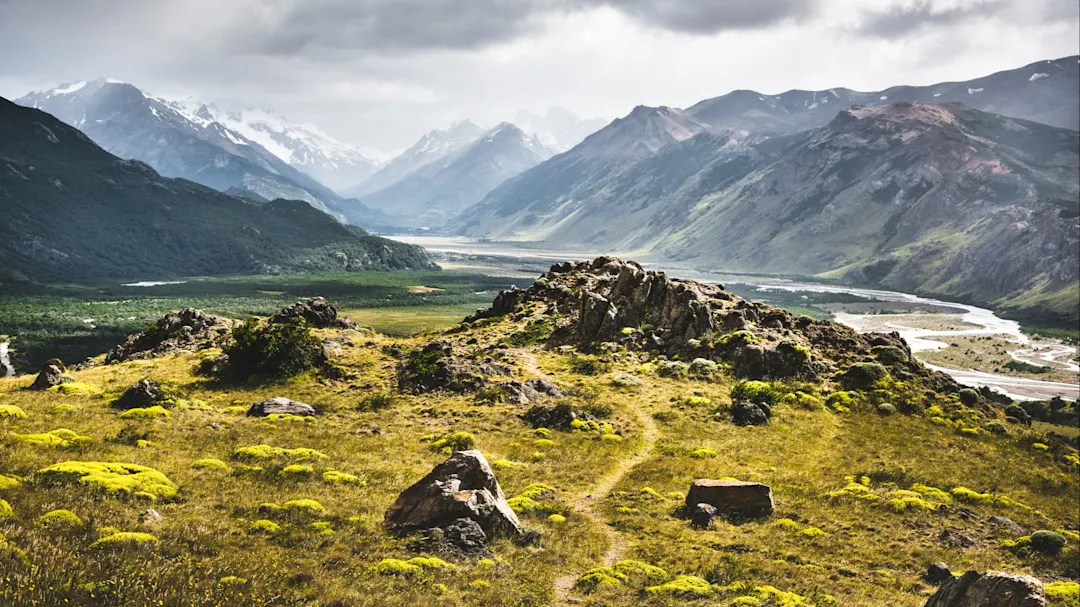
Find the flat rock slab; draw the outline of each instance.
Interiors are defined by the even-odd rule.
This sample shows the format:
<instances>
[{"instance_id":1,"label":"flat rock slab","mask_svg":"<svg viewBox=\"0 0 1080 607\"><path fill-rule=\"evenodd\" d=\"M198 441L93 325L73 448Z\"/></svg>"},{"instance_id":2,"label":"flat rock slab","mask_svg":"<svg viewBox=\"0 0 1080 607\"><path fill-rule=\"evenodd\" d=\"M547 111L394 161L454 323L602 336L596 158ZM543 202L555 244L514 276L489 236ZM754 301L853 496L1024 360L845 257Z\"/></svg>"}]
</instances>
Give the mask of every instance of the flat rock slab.
<instances>
[{"instance_id":1,"label":"flat rock slab","mask_svg":"<svg viewBox=\"0 0 1080 607\"><path fill-rule=\"evenodd\" d=\"M509 506L490 466L479 450L457 451L419 481L401 493L386 513L384 522L389 529L402 531L444 527L464 518L476 521L488 537L503 536L517 539L525 535L516 515Z\"/></svg>"},{"instance_id":2,"label":"flat rock slab","mask_svg":"<svg viewBox=\"0 0 1080 607\"><path fill-rule=\"evenodd\" d=\"M1046 603L1043 584L1037 579L1029 576L990 571L983 573L968 571L961 576L946 580L935 594L926 602L926 607L1045 607Z\"/></svg>"},{"instance_id":3,"label":"flat rock slab","mask_svg":"<svg viewBox=\"0 0 1080 607\"><path fill-rule=\"evenodd\" d=\"M774 506L771 489L768 485L750 482L722 480L698 479L691 486L686 498L686 506L690 512L695 512L698 504L708 504L722 514L744 517L758 517L767 516L773 512Z\"/></svg>"},{"instance_id":4,"label":"flat rock slab","mask_svg":"<svg viewBox=\"0 0 1080 607\"><path fill-rule=\"evenodd\" d=\"M317 413L311 405L283 397L275 397L253 404L248 411L246 415L256 417L265 417L272 414L286 414L302 416L313 416Z\"/></svg>"}]
</instances>

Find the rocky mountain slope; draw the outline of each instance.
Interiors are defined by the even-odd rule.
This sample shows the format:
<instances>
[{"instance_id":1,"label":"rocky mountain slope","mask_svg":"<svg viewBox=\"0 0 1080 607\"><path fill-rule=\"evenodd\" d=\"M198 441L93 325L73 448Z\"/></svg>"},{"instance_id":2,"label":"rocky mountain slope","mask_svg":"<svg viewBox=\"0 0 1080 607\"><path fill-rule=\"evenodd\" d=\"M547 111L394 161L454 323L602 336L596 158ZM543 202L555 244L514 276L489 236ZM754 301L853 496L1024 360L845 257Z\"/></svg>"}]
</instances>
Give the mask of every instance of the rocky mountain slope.
<instances>
[{"instance_id":1,"label":"rocky mountain slope","mask_svg":"<svg viewBox=\"0 0 1080 607\"><path fill-rule=\"evenodd\" d=\"M605 129L572 150L508 182L463 216L461 232L475 236L580 243L607 250L637 251L653 258L731 270L811 275L972 300L1048 313L1059 320L1075 319L1079 270L1077 204L1080 161L1077 132L973 110L962 106L897 103L842 111L829 125L803 134L775 137L705 132L636 159L584 165L598 140L616 135L617 129ZM570 174L570 167L592 166L583 174Z\"/></svg>"},{"instance_id":2,"label":"rocky mountain slope","mask_svg":"<svg viewBox=\"0 0 1080 607\"><path fill-rule=\"evenodd\" d=\"M131 84L105 79L91 82L79 82L22 97L15 103L40 109L81 130L105 150L122 158L145 162L164 176L183 178L223 191L236 187L268 200L279 198L301 200L340 219L363 225L378 224L383 218L356 201L345 199L245 135L243 130L269 143L275 136L245 124L238 131L218 121L209 106L194 106L150 97Z\"/></svg>"},{"instance_id":3,"label":"rocky mountain slope","mask_svg":"<svg viewBox=\"0 0 1080 607\"><path fill-rule=\"evenodd\" d=\"M257 143L289 165L312 177L320 183L338 192L372 175L379 167L377 162L369 158L355 146L339 141L311 123L295 123L271 111L253 108L237 112L224 111L213 104L205 104L190 99L180 100L160 100L196 121L202 121L201 116L209 115L213 120L246 139Z\"/></svg>"},{"instance_id":4,"label":"rocky mountain slope","mask_svg":"<svg viewBox=\"0 0 1080 607\"><path fill-rule=\"evenodd\" d=\"M834 88L821 91L792 90L778 95L768 95L754 91L741 90L699 102L685 111L714 130L745 130L755 132L792 133L822 126L831 121L837 112L855 105L879 105L899 102L945 104L960 103L976 109L1075 130L1080 129L1080 57L1071 56L1053 60L1041 61L1022 67L963 82L947 82L924 86L896 86L873 92L861 92L843 88Z\"/></svg>"},{"instance_id":5,"label":"rocky mountain slope","mask_svg":"<svg viewBox=\"0 0 1080 607\"><path fill-rule=\"evenodd\" d=\"M247 274L389 268L430 268L434 264L422 249L370 236L358 228L343 225L304 202L279 200L257 205L186 180L165 178L143 162L120 159L99 147L78 130L45 113L0 99L0 226L0 270L4 281L76 281L106 278L160 279L167 277L224 274Z\"/></svg>"},{"instance_id":6,"label":"rocky mountain slope","mask_svg":"<svg viewBox=\"0 0 1080 607\"><path fill-rule=\"evenodd\" d=\"M480 138L460 149L432 161L409 173L388 187L372 192L364 197L365 204L390 215L394 224L415 227L437 227L456 214L477 202L498 185L548 159L552 153L533 136L529 136L513 124L503 123L483 134Z\"/></svg>"},{"instance_id":7,"label":"rocky mountain slope","mask_svg":"<svg viewBox=\"0 0 1080 607\"><path fill-rule=\"evenodd\" d=\"M719 286L681 280L607 257L554 266L527 289L506 291L474 318L436 333L394 338L326 321L300 325L291 311L245 324L232 340L220 329L232 323L191 310L167 316L124 344L138 344L138 360L99 357L75 369L50 359L39 374L0 379L0 420L6 432L0 458L0 557L5 566L2 605L209 603L226 607L268 604L338 607L633 605L735 607L953 607L994 604L1000 607L1072 607L1080 593L1078 452L1072 439L1028 427L1014 405L1001 408L914 362L896 334L860 335L848 328L742 300ZM243 362L292 371L230 384L192 375ZM293 345L324 354L316 361L281 356ZM307 317L315 300L289 309Z\"/></svg>"},{"instance_id":8,"label":"rocky mountain slope","mask_svg":"<svg viewBox=\"0 0 1080 607\"><path fill-rule=\"evenodd\" d=\"M484 135L486 129L469 120L464 120L441 129L434 130L426 134L411 147L393 159L367 179L343 190L345 195L361 199L368 194L388 187L396 183L412 172L438 160L442 159L471 144Z\"/></svg>"}]
</instances>

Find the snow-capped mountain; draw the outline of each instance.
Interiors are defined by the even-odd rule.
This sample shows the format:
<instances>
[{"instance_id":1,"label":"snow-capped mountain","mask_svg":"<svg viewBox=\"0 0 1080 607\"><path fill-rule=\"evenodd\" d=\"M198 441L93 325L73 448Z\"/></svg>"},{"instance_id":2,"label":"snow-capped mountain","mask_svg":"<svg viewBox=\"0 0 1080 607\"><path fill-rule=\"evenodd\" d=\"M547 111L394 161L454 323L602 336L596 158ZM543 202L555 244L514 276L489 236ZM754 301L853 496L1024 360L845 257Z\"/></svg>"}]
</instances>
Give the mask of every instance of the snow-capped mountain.
<instances>
[{"instance_id":1,"label":"snow-capped mountain","mask_svg":"<svg viewBox=\"0 0 1080 607\"><path fill-rule=\"evenodd\" d=\"M440 227L446 220L480 200L489 192L501 184L551 157L552 153L535 137L508 123L501 123L468 145L416 169L386 188L368 194L364 199L365 204L394 217L397 224L413 227Z\"/></svg>"},{"instance_id":2,"label":"snow-capped mountain","mask_svg":"<svg viewBox=\"0 0 1080 607\"><path fill-rule=\"evenodd\" d=\"M47 91L31 93L16 101L20 105L40 109L81 130L104 149L123 158L144 161L164 176L185 178L222 191L232 188L248 191L268 200L278 198L301 200L340 219L367 226L381 221L356 201L347 200L287 162L239 129L230 127L218 120L208 105L166 101L146 95L133 85L105 78L92 81L66 84ZM256 130L248 125L244 130Z\"/></svg>"},{"instance_id":3,"label":"snow-capped mountain","mask_svg":"<svg viewBox=\"0 0 1080 607\"><path fill-rule=\"evenodd\" d=\"M524 132L534 134L544 146L558 153L566 151L577 145L588 136L602 128L607 124L608 120L596 118L584 119L564 108L558 107L549 107L544 114L538 114L528 110L520 110L514 120L514 124L521 128Z\"/></svg>"},{"instance_id":4,"label":"snow-capped mountain","mask_svg":"<svg viewBox=\"0 0 1080 607\"><path fill-rule=\"evenodd\" d=\"M336 140L312 123L295 123L271 111L254 108L236 112L220 110L215 104L204 104L194 99L174 100L158 99L194 121L215 121L247 139L257 143L286 163L307 174L334 190L340 191L372 175L378 167L377 162L365 156L358 147Z\"/></svg>"},{"instance_id":5,"label":"snow-capped mountain","mask_svg":"<svg viewBox=\"0 0 1080 607\"><path fill-rule=\"evenodd\" d=\"M347 196L359 198L392 185L410 173L428 164L443 158L473 143L485 134L486 129L470 120L462 120L446 127L434 130L426 134L411 147L381 168L369 178L341 192Z\"/></svg>"}]
</instances>

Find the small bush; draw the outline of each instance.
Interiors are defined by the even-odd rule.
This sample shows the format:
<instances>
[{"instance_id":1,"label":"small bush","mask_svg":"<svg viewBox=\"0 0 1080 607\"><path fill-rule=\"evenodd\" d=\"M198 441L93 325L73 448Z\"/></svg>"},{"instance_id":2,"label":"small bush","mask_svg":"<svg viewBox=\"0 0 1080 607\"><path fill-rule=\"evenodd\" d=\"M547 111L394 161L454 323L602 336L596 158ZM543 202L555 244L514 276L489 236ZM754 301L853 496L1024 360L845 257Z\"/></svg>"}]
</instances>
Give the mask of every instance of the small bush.
<instances>
[{"instance_id":1,"label":"small bush","mask_svg":"<svg viewBox=\"0 0 1080 607\"><path fill-rule=\"evenodd\" d=\"M153 534L137 532L118 532L99 539L94 542L90 545L90 549L109 550L124 550L149 546L155 544L159 541Z\"/></svg>"},{"instance_id":2,"label":"small bush","mask_svg":"<svg viewBox=\"0 0 1080 607\"><path fill-rule=\"evenodd\" d=\"M657 376L675 379L685 379L688 375L690 366L684 362L678 361L661 361L658 366L657 371Z\"/></svg>"},{"instance_id":3,"label":"small bush","mask_svg":"<svg viewBox=\"0 0 1080 607\"><path fill-rule=\"evenodd\" d=\"M242 447L235 450L233 456L236 460L249 461L267 461L285 464L289 463L315 460L328 458L325 454L310 448L281 448L263 444L252 446Z\"/></svg>"},{"instance_id":4,"label":"small bush","mask_svg":"<svg viewBox=\"0 0 1080 607\"><path fill-rule=\"evenodd\" d=\"M258 534L271 535L275 535L281 532L281 526L271 520L261 519L253 522L248 526L247 533L256 535Z\"/></svg>"},{"instance_id":5,"label":"small bush","mask_svg":"<svg viewBox=\"0 0 1080 607\"><path fill-rule=\"evenodd\" d=\"M567 363L572 373L589 376L595 376L605 373L609 369L610 365L602 362L595 358L577 356L567 359Z\"/></svg>"},{"instance_id":6,"label":"small bush","mask_svg":"<svg viewBox=\"0 0 1080 607\"><path fill-rule=\"evenodd\" d=\"M153 499L175 497L178 487L162 473L152 468L134 464L111 462L62 462L39 470L37 476L43 483L58 485L73 483L83 485L109 493L142 497Z\"/></svg>"},{"instance_id":7,"label":"small bush","mask_svg":"<svg viewBox=\"0 0 1080 607\"><path fill-rule=\"evenodd\" d=\"M960 390L957 394L962 404L969 407L975 406L979 401L981 397L976 390L969 388L965 388Z\"/></svg>"},{"instance_id":8,"label":"small bush","mask_svg":"<svg viewBox=\"0 0 1080 607\"><path fill-rule=\"evenodd\" d=\"M84 523L75 513L69 510L60 509L48 512L44 514L37 519L37 524L44 528L52 530L66 530L81 527Z\"/></svg>"},{"instance_id":9,"label":"small bush","mask_svg":"<svg viewBox=\"0 0 1080 607\"><path fill-rule=\"evenodd\" d=\"M243 381L253 376L285 378L294 376L312 369L323 360L322 342L312 334L309 326L302 319L296 318L284 323L275 323L252 318L232 331L231 338L222 350L227 358L217 371L219 378Z\"/></svg>"},{"instance_id":10,"label":"small bush","mask_svg":"<svg viewBox=\"0 0 1080 607\"><path fill-rule=\"evenodd\" d=\"M631 388L643 386L643 381L634 375L627 373L619 373L613 377L611 381L612 385L622 388Z\"/></svg>"},{"instance_id":11,"label":"small bush","mask_svg":"<svg viewBox=\"0 0 1080 607\"><path fill-rule=\"evenodd\" d=\"M392 408L397 404L398 398L394 395L390 393L376 393L367 396L362 400L358 406L358 410L363 412L380 411Z\"/></svg>"},{"instance_id":12,"label":"small bush","mask_svg":"<svg viewBox=\"0 0 1080 607\"><path fill-rule=\"evenodd\" d=\"M651 595L670 596L680 598L705 598L711 596L714 591L709 582L699 577L694 576L680 575L673 580L663 584L645 587L645 593Z\"/></svg>"},{"instance_id":13,"label":"small bush","mask_svg":"<svg viewBox=\"0 0 1080 607\"><path fill-rule=\"evenodd\" d=\"M212 458L207 458L194 461L191 465L191 468L198 470L218 472L223 472L227 473L231 471L230 467L226 463L221 460Z\"/></svg>"},{"instance_id":14,"label":"small bush","mask_svg":"<svg viewBox=\"0 0 1080 607\"><path fill-rule=\"evenodd\" d=\"M886 368L879 363L863 362L852 364L845 373L840 378L845 387L864 390L869 389L878 382L888 377L888 372Z\"/></svg>"},{"instance_id":15,"label":"small bush","mask_svg":"<svg viewBox=\"0 0 1080 607\"><path fill-rule=\"evenodd\" d=\"M871 347L872 355L885 365L890 365L907 361L908 357L907 353L900 348L894 346L880 345Z\"/></svg>"},{"instance_id":16,"label":"small bush","mask_svg":"<svg viewBox=\"0 0 1080 607\"><path fill-rule=\"evenodd\" d=\"M877 412L881 415L886 416L894 415L897 411L896 407L890 403L880 403L876 408Z\"/></svg>"},{"instance_id":17,"label":"small bush","mask_svg":"<svg viewBox=\"0 0 1080 607\"><path fill-rule=\"evenodd\" d=\"M48 432L37 434L12 434L12 438L17 442L43 447L60 448L75 448L86 444L92 441L91 437L79 435L71 430L62 428Z\"/></svg>"},{"instance_id":18,"label":"small bush","mask_svg":"<svg viewBox=\"0 0 1080 607\"><path fill-rule=\"evenodd\" d=\"M1030 545L1033 550L1045 554L1053 556L1059 554L1066 544L1067 541L1064 535L1052 531L1044 530L1039 530L1031 534L1030 539Z\"/></svg>"},{"instance_id":19,"label":"small bush","mask_svg":"<svg viewBox=\"0 0 1080 607\"><path fill-rule=\"evenodd\" d=\"M0 404L0 418L28 419L28 417L24 410L17 406L11 405Z\"/></svg>"},{"instance_id":20,"label":"small bush","mask_svg":"<svg viewBox=\"0 0 1080 607\"><path fill-rule=\"evenodd\" d=\"M455 432L437 440L432 443L432 449L436 451L441 451L448 449L451 451L462 451L474 449L476 445L476 440L474 436L467 432Z\"/></svg>"},{"instance_id":21,"label":"small bush","mask_svg":"<svg viewBox=\"0 0 1080 607\"><path fill-rule=\"evenodd\" d=\"M711 378L717 374L719 370L718 365L712 360L701 358L696 358L690 363L689 370L689 374L694 377L705 379Z\"/></svg>"},{"instance_id":22,"label":"small bush","mask_svg":"<svg viewBox=\"0 0 1080 607\"><path fill-rule=\"evenodd\" d=\"M286 480L305 480L311 478L314 474L314 470L311 466L300 464L291 464L282 468L278 473L279 476Z\"/></svg>"},{"instance_id":23,"label":"small bush","mask_svg":"<svg viewBox=\"0 0 1080 607\"><path fill-rule=\"evenodd\" d=\"M741 402L764 403L772 405L778 401L781 395L780 390L773 385L767 382L752 380L742 380L735 383L731 390L730 397L733 402Z\"/></svg>"},{"instance_id":24,"label":"small bush","mask_svg":"<svg viewBox=\"0 0 1080 607\"><path fill-rule=\"evenodd\" d=\"M323 472L322 479L326 482L332 484L347 484L358 485L363 484L363 480L359 477L355 475L334 470Z\"/></svg>"},{"instance_id":25,"label":"small bush","mask_svg":"<svg viewBox=\"0 0 1080 607\"><path fill-rule=\"evenodd\" d=\"M120 413L119 417L123 419L154 419L171 417L171 413L163 407L159 405L145 408L133 408Z\"/></svg>"}]
</instances>

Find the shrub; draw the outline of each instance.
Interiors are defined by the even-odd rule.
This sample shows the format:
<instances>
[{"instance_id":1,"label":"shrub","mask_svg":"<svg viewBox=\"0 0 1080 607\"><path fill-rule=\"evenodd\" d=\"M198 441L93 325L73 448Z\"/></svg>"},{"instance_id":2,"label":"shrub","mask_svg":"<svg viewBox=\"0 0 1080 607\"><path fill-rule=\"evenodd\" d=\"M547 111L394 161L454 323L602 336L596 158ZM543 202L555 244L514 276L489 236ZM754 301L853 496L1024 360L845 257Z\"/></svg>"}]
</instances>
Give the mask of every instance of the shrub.
<instances>
[{"instance_id":1,"label":"shrub","mask_svg":"<svg viewBox=\"0 0 1080 607\"><path fill-rule=\"evenodd\" d=\"M620 435L607 433L609 434L604 434L600 437L602 441L609 442L618 443L623 441L623 439Z\"/></svg>"},{"instance_id":2,"label":"shrub","mask_svg":"<svg viewBox=\"0 0 1080 607\"><path fill-rule=\"evenodd\" d=\"M1059 554L1066 544L1067 541L1064 535L1052 531L1044 530L1039 530L1031 534L1030 539L1030 545L1032 549L1038 552L1052 556Z\"/></svg>"},{"instance_id":3,"label":"shrub","mask_svg":"<svg viewBox=\"0 0 1080 607\"><path fill-rule=\"evenodd\" d=\"M10 505L6 500L0 499L0 520L12 517L14 514L13 508Z\"/></svg>"},{"instance_id":4,"label":"shrub","mask_svg":"<svg viewBox=\"0 0 1080 607\"><path fill-rule=\"evenodd\" d=\"M525 467L526 464L505 459L498 459L491 462L491 465L494 470L507 470Z\"/></svg>"},{"instance_id":5,"label":"shrub","mask_svg":"<svg viewBox=\"0 0 1080 607\"><path fill-rule=\"evenodd\" d=\"M27 415L24 410L17 406L11 405L0 404L0 418L4 418L27 419Z\"/></svg>"},{"instance_id":6,"label":"shrub","mask_svg":"<svg viewBox=\"0 0 1080 607\"><path fill-rule=\"evenodd\" d=\"M391 575L409 577L419 574L427 570L453 569L454 566L440 559L433 557L415 557L407 561L398 559L384 559L377 564L375 568L375 572L380 575Z\"/></svg>"},{"instance_id":7,"label":"shrub","mask_svg":"<svg viewBox=\"0 0 1080 607\"><path fill-rule=\"evenodd\" d=\"M22 484L20 479L14 475L0 474L0 490L19 488Z\"/></svg>"},{"instance_id":8,"label":"shrub","mask_svg":"<svg viewBox=\"0 0 1080 607\"><path fill-rule=\"evenodd\" d=\"M694 377L706 379L711 378L717 374L719 370L718 366L714 361L703 358L697 358L691 361L688 371L690 375Z\"/></svg>"},{"instance_id":9,"label":"shrub","mask_svg":"<svg viewBox=\"0 0 1080 607\"><path fill-rule=\"evenodd\" d=\"M198 470L218 472L225 472L227 473L231 471L230 467L226 463L221 460L212 458L207 458L194 461L191 465L191 468Z\"/></svg>"},{"instance_id":10,"label":"shrub","mask_svg":"<svg viewBox=\"0 0 1080 607\"><path fill-rule=\"evenodd\" d=\"M71 430L62 428L48 432L37 434L13 434L12 438L17 442L38 446L57 448L72 448L84 445L92 441L91 437L79 435Z\"/></svg>"},{"instance_id":11,"label":"shrub","mask_svg":"<svg viewBox=\"0 0 1080 607\"><path fill-rule=\"evenodd\" d=\"M880 403L876 408L877 412L882 415L887 416L895 414L897 411L896 407L890 403Z\"/></svg>"},{"instance_id":12,"label":"shrub","mask_svg":"<svg viewBox=\"0 0 1080 607\"><path fill-rule=\"evenodd\" d=\"M976 390L969 388L963 388L957 394L962 404L969 407L976 405L980 399L980 395Z\"/></svg>"},{"instance_id":13,"label":"shrub","mask_svg":"<svg viewBox=\"0 0 1080 607\"><path fill-rule=\"evenodd\" d=\"M1064 581L1056 581L1045 584L1044 588L1050 607L1073 607L1080 604L1080 583Z\"/></svg>"},{"instance_id":14,"label":"shrub","mask_svg":"<svg viewBox=\"0 0 1080 607\"><path fill-rule=\"evenodd\" d=\"M698 459L710 459L718 457L718 453L717 450L710 447L701 447L689 452L689 456Z\"/></svg>"},{"instance_id":15,"label":"shrub","mask_svg":"<svg viewBox=\"0 0 1080 607\"><path fill-rule=\"evenodd\" d=\"M689 372L689 365L680 361L661 361L657 369L657 376L675 379L682 379L686 378Z\"/></svg>"},{"instance_id":16,"label":"shrub","mask_svg":"<svg viewBox=\"0 0 1080 607\"><path fill-rule=\"evenodd\" d=\"M548 517L548 521L554 524L561 524L566 522L566 517L560 514L552 514Z\"/></svg>"},{"instance_id":17,"label":"shrub","mask_svg":"<svg viewBox=\"0 0 1080 607\"><path fill-rule=\"evenodd\" d=\"M555 442L549 439L544 439L540 438L533 441L533 446L538 449L549 448L555 446Z\"/></svg>"},{"instance_id":18,"label":"shrub","mask_svg":"<svg viewBox=\"0 0 1080 607\"><path fill-rule=\"evenodd\" d=\"M628 388L640 387L644 383L641 379L629 373L619 373L612 378L611 382L615 387Z\"/></svg>"},{"instance_id":19,"label":"shrub","mask_svg":"<svg viewBox=\"0 0 1080 607\"><path fill-rule=\"evenodd\" d=\"M294 376L312 369L323 360L323 349L321 341L311 333L310 327L301 319L295 318L283 323L274 323L252 318L232 331L231 338L223 349L227 359L219 371L219 377L244 381L254 375L279 378Z\"/></svg>"},{"instance_id":20,"label":"shrub","mask_svg":"<svg viewBox=\"0 0 1080 607\"><path fill-rule=\"evenodd\" d=\"M77 411L76 407L70 404L62 403L57 405L52 408L52 413L59 415L64 415L73 413Z\"/></svg>"},{"instance_id":21,"label":"shrub","mask_svg":"<svg viewBox=\"0 0 1080 607\"><path fill-rule=\"evenodd\" d=\"M55 464L38 471L37 475L42 482L57 485L77 483L112 494L136 496L154 499L175 497L178 487L162 473L152 468L133 464L113 462L76 462L72 461Z\"/></svg>"},{"instance_id":22,"label":"shrub","mask_svg":"<svg viewBox=\"0 0 1080 607\"><path fill-rule=\"evenodd\" d=\"M287 480L302 480L307 479L314 475L314 470L311 466L300 464L291 464L282 468L278 473L279 476Z\"/></svg>"},{"instance_id":23,"label":"shrub","mask_svg":"<svg viewBox=\"0 0 1080 607\"><path fill-rule=\"evenodd\" d=\"M247 532L250 534L254 534L277 535L281 530L281 526L272 521L264 519L253 521L248 527Z\"/></svg>"},{"instance_id":24,"label":"shrub","mask_svg":"<svg viewBox=\"0 0 1080 607\"><path fill-rule=\"evenodd\" d=\"M780 391L774 385L767 382L752 380L740 380L733 385L730 393L730 397L733 402L748 402L759 403L763 402L771 405L776 403L780 397Z\"/></svg>"},{"instance_id":25,"label":"shrub","mask_svg":"<svg viewBox=\"0 0 1080 607\"><path fill-rule=\"evenodd\" d=\"M309 448L281 448L263 444L252 446L242 447L235 450L233 456L236 460L251 461L272 461L280 463L287 463L326 459L326 455L316 450Z\"/></svg>"},{"instance_id":26,"label":"shrub","mask_svg":"<svg viewBox=\"0 0 1080 607\"><path fill-rule=\"evenodd\" d=\"M664 595L682 598L705 598L713 595L713 588L707 581L699 577L694 576L680 575L673 580L659 585L649 586L644 589L646 593L652 595Z\"/></svg>"},{"instance_id":27,"label":"shrub","mask_svg":"<svg viewBox=\"0 0 1080 607\"><path fill-rule=\"evenodd\" d=\"M1000 435L1008 434L1008 430L1007 426L1003 423L998 421L991 421L984 424L982 428L991 434Z\"/></svg>"},{"instance_id":28,"label":"shrub","mask_svg":"<svg viewBox=\"0 0 1080 607\"><path fill-rule=\"evenodd\" d=\"M610 365L591 357L586 357L576 356L566 360L571 372L582 375L595 376L606 372Z\"/></svg>"},{"instance_id":29,"label":"shrub","mask_svg":"<svg viewBox=\"0 0 1080 607\"><path fill-rule=\"evenodd\" d=\"M59 509L45 513L37 519L37 524L44 528L54 530L66 530L83 526L83 521L73 512L69 510Z\"/></svg>"},{"instance_id":30,"label":"shrub","mask_svg":"<svg viewBox=\"0 0 1080 607\"><path fill-rule=\"evenodd\" d=\"M801 391L786 394L778 401L784 404L795 406L804 409L813 411L822 409L824 405L820 399L810 394L805 393Z\"/></svg>"},{"instance_id":31,"label":"shrub","mask_svg":"<svg viewBox=\"0 0 1080 607\"><path fill-rule=\"evenodd\" d=\"M876 383L888 377L888 371L881 363L861 362L850 366L840 379L845 386L855 389L869 389Z\"/></svg>"},{"instance_id":32,"label":"shrub","mask_svg":"<svg viewBox=\"0 0 1080 607\"><path fill-rule=\"evenodd\" d=\"M334 470L323 472L322 479L326 482L332 484L363 484L363 480L359 477L355 475Z\"/></svg>"},{"instance_id":33,"label":"shrub","mask_svg":"<svg viewBox=\"0 0 1080 607\"><path fill-rule=\"evenodd\" d=\"M118 532L101 538L97 540L90 545L90 549L115 550L123 550L143 547L155 544L159 541L153 534L137 532Z\"/></svg>"},{"instance_id":34,"label":"shrub","mask_svg":"<svg viewBox=\"0 0 1080 607\"><path fill-rule=\"evenodd\" d=\"M282 504L282 508L287 512L303 516L320 516L326 513L326 509L322 504L314 499L300 499L287 501Z\"/></svg>"},{"instance_id":35,"label":"shrub","mask_svg":"<svg viewBox=\"0 0 1080 607\"><path fill-rule=\"evenodd\" d=\"M119 417L125 419L154 419L171 417L171 413L163 407L159 405L146 408L133 408L120 413Z\"/></svg>"},{"instance_id":36,"label":"shrub","mask_svg":"<svg viewBox=\"0 0 1080 607\"><path fill-rule=\"evenodd\" d=\"M886 365L890 365L907 361L908 357L907 353L900 348L894 346L878 345L871 348L873 356Z\"/></svg>"},{"instance_id":37,"label":"shrub","mask_svg":"<svg viewBox=\"0 0 1080 607\"><path fill-rule=\"evenodd\" d=\"M366 412L371 411L379 411L391 408L397 404L398 398L394 395L390 393L377 393L366 396L358 406L358 410Z\"/></svg>"},{"instance_id":38,"label":"shrub","mask_svg":"<svg viewBox=\"0 0 1080 607\"><path fill-rule=\"evenodd\" d=\"M821 529L814 527L808 527L799 531L796 535L812 539L829 535Z\"/></svg>"},{"instance_id":39,"label":"shrub","mask_svg":"<svg viewBox=\"0 0 1080 607\"><path fill-rule=\"evenodd\" d=\"M473 449L476 445L476 439L472 434L465 432L455 432L437 440L432 443L432 449L436 451L441 451L445 449L452 451L461 451Z\"/></svg>"}]
</instances>

